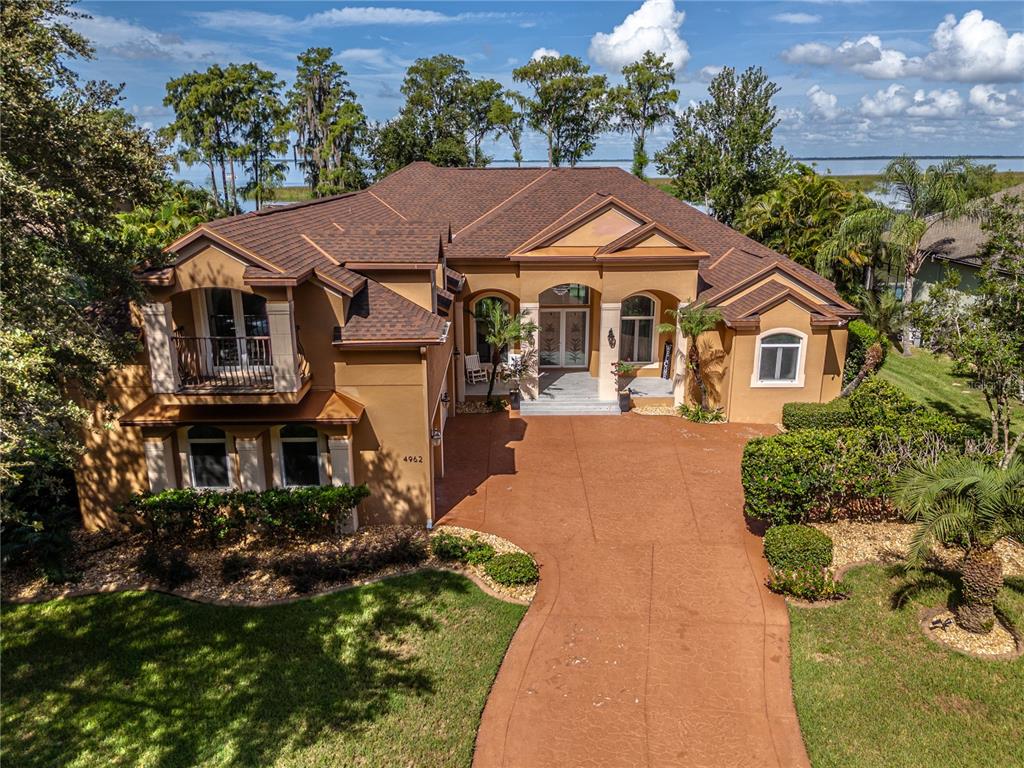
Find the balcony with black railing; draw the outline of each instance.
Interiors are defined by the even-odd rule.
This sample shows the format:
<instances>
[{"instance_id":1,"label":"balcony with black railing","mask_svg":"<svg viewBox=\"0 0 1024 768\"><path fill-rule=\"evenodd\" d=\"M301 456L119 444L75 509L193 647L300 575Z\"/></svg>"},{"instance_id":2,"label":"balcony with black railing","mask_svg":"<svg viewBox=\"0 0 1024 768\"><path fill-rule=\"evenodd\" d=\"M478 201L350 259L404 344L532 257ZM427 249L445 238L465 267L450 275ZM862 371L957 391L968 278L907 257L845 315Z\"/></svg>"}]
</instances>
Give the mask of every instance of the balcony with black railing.
<instances>
[{"instance_id":1,"label":"balcony with black railing","mask_svg":"<svg viewBox=\"0 0 1024 768\"><path fill-rule=\"evenodd\" d=\"M196 392L274 392L273 364L269 336L249 336L245 337L227 336L195 337L175 336L174 341L177 354L179 383L182 390Z\"/></svg>"}]
</instances>

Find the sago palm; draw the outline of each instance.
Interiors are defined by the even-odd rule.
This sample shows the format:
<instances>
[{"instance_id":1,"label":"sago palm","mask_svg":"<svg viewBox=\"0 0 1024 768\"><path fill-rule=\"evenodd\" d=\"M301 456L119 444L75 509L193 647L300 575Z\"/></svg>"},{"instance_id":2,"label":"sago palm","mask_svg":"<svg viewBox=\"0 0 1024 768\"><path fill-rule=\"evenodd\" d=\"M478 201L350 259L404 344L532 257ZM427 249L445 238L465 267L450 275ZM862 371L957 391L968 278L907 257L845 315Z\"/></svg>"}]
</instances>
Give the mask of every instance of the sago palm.
<instances>
[{"instance_id":1,"label":"sago palm","mask_svg":"<svg viewBox=\"0 0 1024 768\"><path fill-rule=\"evenodd\" d=\"M505 351L532 340L537 331L537 326L524 310L517 315L511 315L506 311L503 303L495 299L483 299L476 322L484 324L485 339L491 350L491 366L487 396L487 402L491 401L495 382L502 355Z\"/></svg>"},{"instance_id":2,"label":"sago palm","mask_svg":"<svg viewBox=\"0 0 1024 768\"><path fill-rule=\"evenodd\" d=\"M922 562L935 541L959 543L966 550L961 566L962 598L955 610L956 623L965 630L976 633L988 633L995 623L994 604L1003 583L1002 562L993 545L1007 537L1024 544L1024 463L1014 460L1006 469L999 469L977 459L955 455L929 465L918 465L904 472L898 479L896 497L909 520L917 523L910 549L911 562Z\"/></svg>"},{"instance_id":3,"label":"sago palm","mask_svg":"<svg viewBox=\"0 0 1024 768\"><path fill-rule=\"evenodd\" d=\"M722 318L721 314L718 310L709 308L702 304L695 304L678 310L670 309L665 312L674 319L674 323L659 324L658 333L672 333L677 330L689 340L687 358L687 364L695 379L700 392L700 406L705 410L709 408L707 388L703 378L700 354L698 348L698 339L701 334L715 329Z\"/></svg>"},{"instance_id":4,"label":"sago palm","mask_svg":"<svg viewBox=\"0 0 1024 768\"><path fill-rule=\"evenodd\" d=\"M969 214L971 198L981 191L981 177L985 171L965 159L953 159L923 170L913 158L905 156L891 160L882 175L882 189L894 199L894 205L879 203L851 212L842 222L836 234L818 252L817 269L824 274L830 274L834 264L853 250L884 249L892 263L901 265L903 273L903 305L908 310L903 320L903 354L910 355L909 308L912 301L915 278L927 256L927 251L921 248L922 239L934 224L946 218L957 218Z\"/></svg>"}]
</instances>

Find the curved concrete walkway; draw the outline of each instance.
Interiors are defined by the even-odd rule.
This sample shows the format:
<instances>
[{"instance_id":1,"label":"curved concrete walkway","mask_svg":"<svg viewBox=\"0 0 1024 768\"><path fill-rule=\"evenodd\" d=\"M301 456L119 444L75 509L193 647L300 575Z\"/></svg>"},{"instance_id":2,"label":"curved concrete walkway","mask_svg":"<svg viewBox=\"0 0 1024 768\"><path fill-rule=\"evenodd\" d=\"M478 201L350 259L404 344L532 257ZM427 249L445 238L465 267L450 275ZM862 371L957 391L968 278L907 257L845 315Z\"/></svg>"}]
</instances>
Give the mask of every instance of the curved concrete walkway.
<instances>
[{"instance_id":1,"label":"curved concrete walkway","mask_svg":"<svg viewBox=\"0 0 1024 768\"><path fill-rule=\"evenodd\" d=\"M744 524L739 466L744 441L771 429L741 425L694 425L673 417L638 416L509 418L506 414L452 418L446 429L447 476L437 488L443 521L505 536L535 554L543 576L536 598L512 642L486 706L477 740L475 766L569 767L582 766L808 766L792 701L789 672L788 623L784 602L762 587L766 571L759 540Z\"/></svg>"}]
</instances>

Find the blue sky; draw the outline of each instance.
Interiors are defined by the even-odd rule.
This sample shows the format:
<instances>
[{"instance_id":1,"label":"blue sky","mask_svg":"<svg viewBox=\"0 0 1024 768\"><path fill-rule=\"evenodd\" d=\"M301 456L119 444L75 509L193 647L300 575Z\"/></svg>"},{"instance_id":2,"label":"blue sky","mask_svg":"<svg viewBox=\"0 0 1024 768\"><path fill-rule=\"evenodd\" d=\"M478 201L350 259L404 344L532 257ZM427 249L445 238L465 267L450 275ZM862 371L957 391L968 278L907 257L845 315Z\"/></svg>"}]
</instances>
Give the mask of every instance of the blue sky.
<instances>
[{"instance_id":1,"label":"blue sky","mask_svg":"<svg viewBox=\"0 0 1024 768\"><path fill-rule=\"evenodd\" d=\"M1024 16L1021 3L889 2L692 2L665 0L638 2L467 2L313 3L240 0L236 2L82 2L77 8L93 16L74 23L96 46L96 59L76 65L83 76L125 83L125 105L145 124L158 128L170 117L161 103L167 79L212 63L254 61L290 82L297 53L312 45L334 48L371 120L390 118L402 104L398 89L406 66L416 58L444 52L462 57L474 76L493 77L512 87L511 70L544 50L575 54L615 81L621 66L649 48L664 52L677 66L681 105L704 96L708 78L718 67L760 65L779 86L780 140L795 155L940 154L1021 154L1024 147ZM618 135L603 137L593 158L628 158L629 142ZM525 157L540 160L545 156L539 136L527 140ZM503 142L489 149L497 159L510 158L511 149ZM660 148L670 132L662 128L651 143Z\"/></svg>"}]
</instances>

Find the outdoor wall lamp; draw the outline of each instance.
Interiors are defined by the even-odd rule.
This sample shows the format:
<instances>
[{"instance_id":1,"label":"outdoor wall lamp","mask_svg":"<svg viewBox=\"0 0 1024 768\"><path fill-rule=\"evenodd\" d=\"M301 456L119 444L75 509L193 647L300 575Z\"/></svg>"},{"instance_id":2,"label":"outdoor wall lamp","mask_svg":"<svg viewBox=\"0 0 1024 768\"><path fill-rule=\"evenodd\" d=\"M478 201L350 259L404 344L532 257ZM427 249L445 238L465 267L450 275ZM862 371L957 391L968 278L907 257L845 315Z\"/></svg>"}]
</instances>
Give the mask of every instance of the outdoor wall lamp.
<instances>
[{"instance_id":1,"label":"outdoor wall lamp","mask_svg":"<svg viewBox=\"0 0 1024 768\"><path fill-rule=\"evenodd\" d=\"M445 404L448 404L450 401L450 397L447 391L441 394L440 401Z\"/></svg>"},{"instance_id":2,"label":"outdoor wall lamp","mask_svg":"<svg viewBox=\"0 0 1024 768\"><path fill-rule=\"evenodd\" d=\"M613 329L609 328L607 337L608 343L610 348L614 349L616 345L616 338Z\"/></svg>"},{"instance_id":3,"label":"outdoor wall lamp","mask_svg":"<svg viewBox=\"0 0 1024 768\"><path fill-rule=\"evenodd\" d=\"M433 429L430 434L431 441L434 446L440 446L442 441L442 433L437 429Z\"/></svg>"},{"instance_id":4,"label":"outdoor wall lamp","mask_svg":"<svg viewBox=\"0 0 1024 768\"><path fill-rule=\"evenodd\" d=\"M461 352L457 346L455 346L453 350L453 356L457 358L461 355Z\"/></svg>"}]
</instances>

